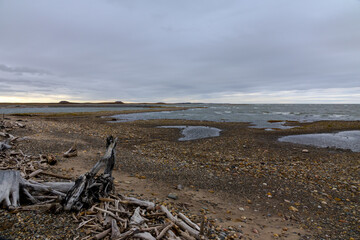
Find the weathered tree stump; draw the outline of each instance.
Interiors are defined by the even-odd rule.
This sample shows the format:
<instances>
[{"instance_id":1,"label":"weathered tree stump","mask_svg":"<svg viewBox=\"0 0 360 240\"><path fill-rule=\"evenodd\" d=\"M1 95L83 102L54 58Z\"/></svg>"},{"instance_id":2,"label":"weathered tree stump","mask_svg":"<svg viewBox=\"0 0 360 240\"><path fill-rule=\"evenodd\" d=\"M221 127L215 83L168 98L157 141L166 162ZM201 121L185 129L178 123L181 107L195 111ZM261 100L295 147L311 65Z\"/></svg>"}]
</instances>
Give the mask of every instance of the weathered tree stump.
<instances>
[{"instance_id":1,"label":"weathered tree stump","mask_svg":"<svg viewBox=\"0 0 360 240\"><path fill-rule=\"evenodd\" d=\"M107 197L113 189L113 182L112 171L114 167L115 161L115 148L117 139L111 136L107 138L106 145L107 149L105 154L94 166L90 171L82 175L75 181L75 185L69 190L62 204L64 206L64 210L68 211L73 210L78 211L83 208L86 208L93 205L96 202L98 202L100 197ZM104 173L97 177L95 176L102 167L105 167Z\"/></svg>"},{"instance_id":2,"label":"weathered tree stump","mask_svg":"<svg viewBox=\"0 0 360 240\"><path fill-rule=\"evenodd\" d=\"M16 171L8 170L3 170L5 171L0 171L0 203L4 202L5 207L14 208L19 206L19 201L20 183L23 180L20 175L20 172Z\"/></svg>"},{"instance_id":3,"label":"weathered tree stump","mask_svg":"<svg viewBox=\"0 0 360 240\"><path fill-rule=\"evenodd\" d=\"M39 183L35 181L29 180L22 178L19 171L11 170L2 170L0 173L0 203L3 203L4 206L10 209L15 208L20 206L20 193L24 195L26 199L35 204L39 202L38 198L43 198L45 197L50 198L53 196L57 198L65 197L67 192L74 184L70 182L64 183L55 183L49 182Z\"/></svg>"}]
</instances>

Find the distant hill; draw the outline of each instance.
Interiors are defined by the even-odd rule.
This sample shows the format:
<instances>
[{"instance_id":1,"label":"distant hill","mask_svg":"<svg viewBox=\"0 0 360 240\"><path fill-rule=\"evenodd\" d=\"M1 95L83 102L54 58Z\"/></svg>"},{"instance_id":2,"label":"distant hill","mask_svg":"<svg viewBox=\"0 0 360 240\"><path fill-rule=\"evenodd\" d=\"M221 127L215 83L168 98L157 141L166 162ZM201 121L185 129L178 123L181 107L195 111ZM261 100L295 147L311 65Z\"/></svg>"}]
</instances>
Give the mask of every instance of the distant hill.
<instances>
[{"instance_id":1,"label":"distant hill","mask_svg":"<svg viewBox=\"0 0 360 240\"><path fill-rule=\"evenodd\" d=\"M58 104L125 104L125 103L121 101L109 102L99 102L95 103L91 102L77 103L72 102L63 100L63 101L58 102Z\"/></svg>"}]
</instances>

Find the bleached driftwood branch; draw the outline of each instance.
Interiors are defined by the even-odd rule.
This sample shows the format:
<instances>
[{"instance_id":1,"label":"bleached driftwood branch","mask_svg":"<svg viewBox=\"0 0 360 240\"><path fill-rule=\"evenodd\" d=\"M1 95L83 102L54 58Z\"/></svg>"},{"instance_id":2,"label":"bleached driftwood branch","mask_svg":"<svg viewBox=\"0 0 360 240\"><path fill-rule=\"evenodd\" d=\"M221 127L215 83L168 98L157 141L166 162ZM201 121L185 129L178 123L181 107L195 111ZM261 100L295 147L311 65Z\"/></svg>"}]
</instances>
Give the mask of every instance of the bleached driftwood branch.
<instances>
[{"instance_id":1,"label":"bleached driftwood branch","mask_svg":"<svg viewBox=\"0 0 360 240\"><path fill-rule=\"evenodd\" d=\"M163 206L160 206L161 211L163 211L169 219L177 225L182 229L185 231L186 231L192 236L198 239L200 239L200 236L199 231L196 230L191 227L184 222L182 220L178 219L172 215L166 207L162 205Z\"/></svg>"}]
</instances>

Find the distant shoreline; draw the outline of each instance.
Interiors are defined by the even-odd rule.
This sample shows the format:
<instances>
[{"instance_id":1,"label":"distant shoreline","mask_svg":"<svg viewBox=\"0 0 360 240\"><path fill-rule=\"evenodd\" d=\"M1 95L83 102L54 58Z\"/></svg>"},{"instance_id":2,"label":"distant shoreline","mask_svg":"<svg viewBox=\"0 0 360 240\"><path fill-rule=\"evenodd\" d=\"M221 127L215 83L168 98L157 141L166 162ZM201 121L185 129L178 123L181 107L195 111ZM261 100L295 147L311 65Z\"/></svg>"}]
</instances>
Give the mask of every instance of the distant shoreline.
<instances>
[{"instance_id":1,"label":"distant shoreline","mask_svg":"<svg viewBox=\"0 0 360 240\"><path fill-rule=\"evenodd\" d=\"M161 103L112 103L108 102L110 103L0 103L0 108L4 108L25 107L54 107L143 107L157 105L165 105Z\"/></svg>"}]
</instances>

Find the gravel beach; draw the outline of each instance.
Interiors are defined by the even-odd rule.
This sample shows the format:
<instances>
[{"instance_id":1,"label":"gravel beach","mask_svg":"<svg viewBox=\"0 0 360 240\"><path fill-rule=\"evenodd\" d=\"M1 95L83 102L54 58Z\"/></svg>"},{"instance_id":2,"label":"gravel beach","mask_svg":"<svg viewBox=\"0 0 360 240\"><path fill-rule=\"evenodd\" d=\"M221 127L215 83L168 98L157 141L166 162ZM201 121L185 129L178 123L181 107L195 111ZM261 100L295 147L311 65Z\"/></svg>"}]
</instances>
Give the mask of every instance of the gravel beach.
<instances>
[{"instance_id":1,"label":"gravel beach","mask_svg":"<svg viewBox=\"0 0 360 240\"><path fill-rule=\"evenodd\" d=\"M105 136L113 135L119 138L117 149L117 169L114 174L118 190L130 195L158 202L169 204L191 216L194 221L199 221L204 213L216 227L211 231L221 239L357 239L360 235L360 155L351 151L332 148L321 148L276 141L281 137L290 135L312 133L328 133L346 130L360 130L360 122L343 122L327 121L311 123L296 123L300 127L272 131L250 128L248 123L215 122L174 120L153 120L129 122L111 122L111 118L103 118L103 116L112 116L114 112L98 113L56 114L22 114L7 116L12 119L20 120L27 126L13 131L13 135L29 138L25 141L20 142L17 147L29 155L52 154L58 159L58 164L51 169L54 173L75 177L89 170L103 153ZM87 234L77 229L77 225L71 222L71 215L65 213L54 216L50 214L29 212L11 213L5 210L0 210L0 235L9 239L71 239L77 236L81 238ZM177 141L182 137L180 128L159 128L159 126L204 126L213 127L221 130L220 136L187 141ZM62 158L62 154L71 147L76 142L79 153L77 157L66 159Z\"/></svg>"}]
</instances>

